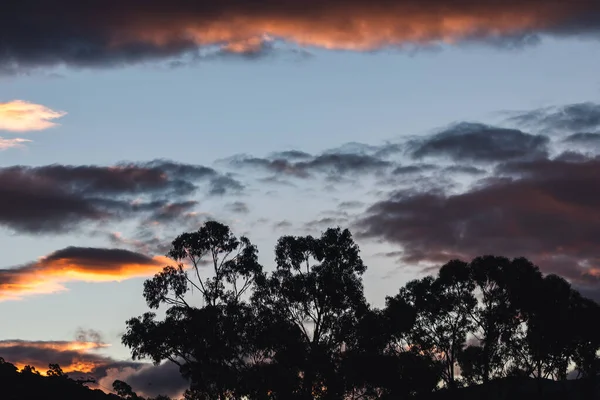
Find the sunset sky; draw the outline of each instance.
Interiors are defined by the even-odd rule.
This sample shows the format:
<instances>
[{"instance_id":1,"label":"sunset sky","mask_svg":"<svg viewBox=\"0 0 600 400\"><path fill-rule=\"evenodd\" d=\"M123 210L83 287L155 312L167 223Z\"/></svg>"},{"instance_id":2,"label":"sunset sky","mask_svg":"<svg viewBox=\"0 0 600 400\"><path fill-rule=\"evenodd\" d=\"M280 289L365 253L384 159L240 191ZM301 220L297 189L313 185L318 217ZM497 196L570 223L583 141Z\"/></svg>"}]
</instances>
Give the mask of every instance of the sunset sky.
<instances>
[{"instance_id":1,"label":"sunset sky","mask_svg":"<svg viewBox=\"0 0 600 400\"><path fill-rule=\"evenodd\" d=\"M281 234L317 235L331 225L352 229L366 263L365 288L370 303L379 306L408 280L427 273L451 258L469 259L482 254L529 257L546 273L559 273L587 295L600 298L600 5L598 1L492 0L340 0L190 1L140 0L118 1L21 0L0 13L0 248L0 356L20 366L30 363L45 371L49 362L57 362L67 370L93 374L105 388L122 378L143 394L177 394L184 385L175 367L132 362L120 341L127 319L147 311L142 295L142 282L170 262L164 256L176 234L197 229L206 219L220 220L258 245L263 266L274 268L274 244Z\"/></svg>"}]
</instances>

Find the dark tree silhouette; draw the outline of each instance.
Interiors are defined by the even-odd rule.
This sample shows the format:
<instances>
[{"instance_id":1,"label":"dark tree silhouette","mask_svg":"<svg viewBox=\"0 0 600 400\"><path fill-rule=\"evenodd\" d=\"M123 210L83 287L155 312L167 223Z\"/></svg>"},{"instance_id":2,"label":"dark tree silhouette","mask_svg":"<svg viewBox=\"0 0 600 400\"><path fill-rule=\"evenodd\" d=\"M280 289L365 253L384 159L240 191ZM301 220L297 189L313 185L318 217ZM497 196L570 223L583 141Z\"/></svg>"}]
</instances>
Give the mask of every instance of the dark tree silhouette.
<instances>
[{"instance_id":1,"label":"dark tree silhouette","mask_svg":"<svg viewBox=\"0 0 600 400\"><path fill-rule=\"evenodd\" d=\"M327 399L342 399L344 394L344 384L339 368L348 337L352 334L360 316L369 310L364 295L361 275L367 270L359 255L359 250L349 231L338 229L327 229L320 238L283 236L275 247L277 269L259 283L253 297L254 304L273 320L284 326L289 333L284 339L291 348L285 351L285 357L275 357L288 370L301 376L300 388L295 392L300 399L322 398ZM280 349L286 346L276 345Z\"/></svg>"},{"instance_id":2,"label":"dark tree silhouette","mask_svg":"<svg viewBox=\"0 0 600 400\"><path fill-rule=\"evenodd\" d=\"M93 390L69 378L62 370L58 364L51 364L46 376L39 373L31 366L24 367L21 371L14 365L6 361L0 356L0 399L5 400L31 400L50 399L73 400L120 400L119 396L105 393L99 390Z\"/></svg>"},{"instance_id":3,"label":"dark tree silhouette","mask_svg":"<svg viewBox=\"0 0 600 400\"><path fill-rule=\"evenodd\" d=\"M470 316L473 312L476 305L476 300L473 294L474 285L470 278L468 264L454 259L440 268L437 278L429 277L409 282L405 287L400 290L399 296L415 308L417 317L410 338L410 346L414 346L417 351L422 352L439 361L443 365L442 378L451 389L457 387L457 381L456 377L459 357L465 346L467 335L474 328Z\"/></svg>"},{"instance_id":4,"label":"dark tree silhouette","mask_svg":"<svg viewBox=\"0 0 600 400\"><path fill-rule=\"evenodd\" d=\"M115 380L112 385L113 389L117 395L126 400L140 400L140 398L132 389L130 385L123 381L119 380Z\"/></svg>"},{"instance_id":5,"label":"dark tree silhouette","mask_svg":"<svg viewBox=\"0 0 600 400\"><path fill-rule=\"evenodd\" d=\"M573 353L573 362L575 363L579 376L587 378L594 377L600 374L600 359L597 354L600 347L600 325L591 321L600 321L600 306L592 300L583 297L578 293L574 293L572 298L573 304L572 317L570 327L573 331L574 346Z\"/></svg>"},{"instance_id":6,"label":"dark tree silhouette","mask_svg":"<svg viewBox=\"0 0 600 400\"><path fill-rule=\"evenodd\" d=\"M169 256L179 263L177 267L167 266L152 279L145 282L144 295L149 307L158 309L161 304L169 304L164 321L157 321L155 313L147 313L140 317L127 321L127 331L122 339L123 344L131 348L134 359L147 357L158 363L164 360L169 360L179 365L183 376L190 379L192 394L198 398L223 399L240 394L240 380L249 367L252 355L247 352L253 348L246 334L246 328L253 320L252 310L243 298L254 284L256 277L262 275L262 269L257 260L257 250L246 237L237 238L231 233L228 227L217 222L209 221L196 232L182 234L173 241ZM197 307L189 303L185 295L196 289L201 295L205 306ZM203 277L202 265L212 270L212 277ZM191 269L186 269L185 262Z\"/></svg>"},{"instance_id":7,"label":"dark tree silhouette","mask_svg":"<svg viewBox=\"0 0 600 400\"><path fill-rule=\"evenodd\" d=\"M517 313L512 307L510 284L507 280L511 264L510 260L503 257L486 256L475 258L470 264L470 271L475 287L475 295L481 299L471 315L474 325L472 333L473 338L477 341L477 345L468 347L458 360L462 371L461 375L470 383L488 382L492 378L498 378L505 375L505 368L509 363L510 354L504 341L515 328L516 321L514 317Z\"/></svg>"},{"instance_id":8,"label":"dark tree silhouette","mask_svg":"<svg viewBox=\"0 0 600 400\"><path fill-rule=\"evenodd\" d=\"M191 381L185 400L313 400L424 398L439 389L441 383L455 396L466 391L458 387L483 385L487 390L479 395L489 396L495 384L510 379L523 384L536 377L540 394L545 378L564 382L573 363L580 376L590 381L586 394L595 395L593 383L600 371L597 354L600 349L600 329L586 322L600 318L600 306L574 290L566 280L555 275L543 276L538 267L525 258L477 257L469 263L454 259L441 267L436 275L408 282L395 297L387 297L384 309L372 308L364 298L362 276L366 270L349 230L328 229L319 237L281 236L275 249L276 269L265 274L257 259L257 250L246 237L236 238L225 225L210 220L196 232L182 234L173 241L169 255L177 264L166 268L144 284L144 298L151 309L167 306L163 321L150 312L128 321L123 343L131 349L134 358L150 358L157 364L167 359L179 365L182 375ZM115 382L115 390L125 399L140 399L125 382ZM63 377L59 367L51 366L48 375ZM22 374L36 375L32 368Z\"/></svg>"},{"instance_id":9,"label":"dark tree silhouette","mask_svg":"<svg viewBox=\"0 0 600 400\"><path fill-rule=\"evenodd\" d=\"M50 377L61 378L65 378L69 377L66 375L58 364L49 364L49 368L47 372L46 371L46 375Z\"/></svg>"}]
</instances>

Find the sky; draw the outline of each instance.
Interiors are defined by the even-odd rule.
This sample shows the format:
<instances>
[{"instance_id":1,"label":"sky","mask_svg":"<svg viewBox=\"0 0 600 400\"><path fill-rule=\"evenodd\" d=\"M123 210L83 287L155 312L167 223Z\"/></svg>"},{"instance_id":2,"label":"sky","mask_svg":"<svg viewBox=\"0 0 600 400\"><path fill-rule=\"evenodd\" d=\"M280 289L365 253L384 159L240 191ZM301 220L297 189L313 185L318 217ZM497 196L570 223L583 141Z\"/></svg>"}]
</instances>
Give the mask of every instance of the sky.
<instances>
[{"instance_id":1,"label":"sky","mask_svg":"<svg viewBox=\"0 0 600 400\"><path fill-rule=\"evenodd\" d=\"M261 262L267 270L274 268L273 246L281 235L318 235L328 227L350 228L368 268L364 278L367 299L377 307L409 280L428 274L453 257L467 260L482 254L529 257L546 273L559 273L585 294L600 299L600 80L600 4L595 1L562 2L537 0L479 1L406 0L240 1L205 2L146 0L92 2L24 0L0 15L0 246L3 250L0 277L0 356L19 365L32 364L45 371L49 362L57 362L67 371L92 374L106 390L114 379L126 380L143 395L178 394L185 385L174 366L135 361L120 343L126 320L147 311L142 295L143 282L170 262L165 256L171 240L213 218L229 225L236 235L247 235L259 248Z\"/></svg>"}]
</instances>

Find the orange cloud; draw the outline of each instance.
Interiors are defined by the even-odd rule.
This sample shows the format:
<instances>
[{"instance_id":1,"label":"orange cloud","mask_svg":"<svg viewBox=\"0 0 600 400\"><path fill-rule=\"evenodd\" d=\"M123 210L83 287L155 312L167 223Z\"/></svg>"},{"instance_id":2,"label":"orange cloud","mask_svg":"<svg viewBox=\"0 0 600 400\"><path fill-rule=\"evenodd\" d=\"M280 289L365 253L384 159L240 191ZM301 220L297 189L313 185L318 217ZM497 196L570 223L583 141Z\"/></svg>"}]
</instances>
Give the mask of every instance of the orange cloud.
<instances>
[{"instance_id":1,"label":"orange cloud","mask_svg":"<svg viewBox=\"0 0 600 400\"><path fill-rule=\"evenodd\" d=\"M48 129L57 125L54 121L67 114L61 111L55 111L45 106L20 100L15 100L10 102L0 103L0 130L17 132L36 131ZM13 139L18 143L23 139ZM0 148L2 148L2 143L0 140Z\"/></svg>"},{"instance_id":2,"label":"orange cloud","mask_svg":"<svg viewBox=\"0 0 600 400\"><path fill-rule=\"evenodd\" d=\"M66 290L65 283L74 281L93 282L117 282L132 278L152 276L166 265L174 263L169 259L162 256L158 256L151 258L141 254L125 250L115 249L83 248L70 247L55 252L33 263L18 267L0 270L0 301L21 299L26 296L54 293Z\"/></svg>"},{"instance_id":3,"label":"orange cloud","mask_svg":"<svg viewBox=\"0 0 600 400\"><path fill-rule=\"evenodd\" d=\"M248 3L227 2L204 14L197 10L188 10L173 8L162 14L145 11L128 10L131 18L127 26L119 26L109 46L114 49L141 42L150 43L159 47L168 47L183 40L191 41L199 46L221 45L226 50L232 52L251 52L259 48L258 43L274 39L278 39L304 46L313 46L326 49L365 51L407 44L454 43L469 39L482 39L549 31L565 26L597 7L586 2L496 1L392 1L364 1L281 2L267 1L255 6Z\"/></svg>"},{"instance_id":4,"label":"orange cloud","mask_svg":"<svg viewBox=\"0 0 600 400\"><path fill-rule=\"evenodd\" d=\"M2 137L0 137L0 151L5 150L10 148L21 147L26 143L31 142L30 140L20 138L10 139L6 139Z\"/></svg>"},{"instance_id":5,"label":"orange cloud","mask_svg":"<svg viewBox=\"0 0 600 400\"><path fill-rule=\"evenodd\" d=\"M12 363L20 369L27 365L35 367L41 374L45 374L50 363L58 363L64 372L74 372L89 373L100 366L104 366L112 361L108 358L89 352L108 347L111 345L102 343L79 341L37 341L5 340L0 342L0 351L8 361Z\"/></svg>"},{"instance_id":6,"label":"orange cloud","mask_svg":"<svg viewBox=\"0 0 600 400\"><path fill-rule=\"evenodd\" d=\"M264 45L271 41L285 42L304 47L366 51L402 46L415 46L476 40L480 41L528 38L532 35L573 36L596 37L600 29L600 4L596 1L499 0L247 0L194 1L141 0L89 2L61 0L50 5L45 0L32 0L31 6L12 9L0 15L0 35L7 31L9 39L5 44L4 70L15 73L22 69L62 65L78 67L103 67L170 58L191 53L192 58L233 53L260 55L277 47ZM36 20L35 33L19 21ZM79 51L84 47L90 51Z\"/></svg>"}]
</instances>

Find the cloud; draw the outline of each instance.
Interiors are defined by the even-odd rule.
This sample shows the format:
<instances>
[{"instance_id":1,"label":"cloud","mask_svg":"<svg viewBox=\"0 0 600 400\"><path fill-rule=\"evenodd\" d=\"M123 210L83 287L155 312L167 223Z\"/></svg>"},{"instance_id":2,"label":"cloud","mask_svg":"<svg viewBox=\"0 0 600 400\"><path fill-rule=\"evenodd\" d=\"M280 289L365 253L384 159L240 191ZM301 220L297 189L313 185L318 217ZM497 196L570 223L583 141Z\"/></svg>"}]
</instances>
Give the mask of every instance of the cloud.
<instances>
[{"instance_id":1,"label":"cloud","mask_svg":"<svg viewBox=\"0 0 600 400\"><path fill-rule=\"evenodd\" d=\"M425 172L428 171L437 170L438 166L431 164L413 164L411 165L401 165L396 167L392 172L393 175L407 175Z\"/></svg>"},{"instance_id":2,"label":"cloud","mask_svg":"<svg viewBox=\"0 0 600 400\"><path fill-rule=\"evenodd\" d=\"M249 206L245 202L237 201L227 205L226 208L230 211L234 213L241 214L246 214L250 212Z\"/></svg>"},{"instance_id":3,"label":"cloud","mask_svg":"<svg viewBox=\"0 0 600 400\"><path fill-rule=\"evenodd\" d=\"M531 127L541 130L545 130L553 132L581 132L593 130L600 127L600 104L590 102L586 102L557 107L548 107L525 112L517 113L510 118L509 121L522 126Z\"/></svg>"},{"instance_id":4,"label":"cloud","mask_svg":"<svg viewBox=\"0 0 600 400\"><path fill-rule=\"evenodd\" d=\"M239 168L244 168L251 167L256 168L279 175L298 178L308 178L313 176L313 174L318 173L327 175L328 179L335 181L346 175L357 175L369 173L378 173L393 165L393 163L373 155L356 153L347 153L343 152L335 153L330 151L320 155L298 161L298 157L293 154L287 154L290 159L282 158L285 153L279 153L275 159L253 157L242 155L235 156L227 160L233 166Z\"/></svg>"},{"instance_id":5,"label":"cloud","mask_svg":"<svg viewBox=\"0 0 600 400\"><path fill-rule=\"evenodd\" d=\"M167 204L160 208L154 211L148 218L148 222L153 223L173 222L182 219L186 219L195 215L195 213L191 210L198 205L198 201L193 201L185 201Z\"/></svg>"},{"instance_id":6,"label":"cloud","mask_svg":"<svg viewBox=\"0 0 600 400\"><path fill-rule=\"evenodd\" d=\"M486 173L486 171L482 169L473 166L461 165L453 165L445 168L444 169L445 172L453 174L477 175L482 175Z\"/></svg>"},{"instance_id":7,"label":"cloud","mask_svg":"<svg viewBox=\"0 0 600 400\"><path fill-rule=\"evenodd\" d=\"M169 362L165 362L156 366L148 364L144 364L140 366L123 366L108 368L106 370L106 375L97 382L103 387L112 387L112 383L116 380L120 380L128 383L137 394L142 396L153 397L160 395L165 395L174 398L182 398L184 390L189 388L189 382L182 377L179 368L176 364Z\"/></svg>"},{"instance_id":8,"label":"cloud","mask_svg":"<svg viewBox=\"0 0 600 400\"><path fill-rule=\"evenodd\" d=\"M597 285L600 281L600 244L597 239L600 234L600 192L596 189L600 184L600 158L590 157L573 161L558 157L554 159L534 160L507 163L499 166L493 177L481 181L470 189L460 193L422 190L397 191L370 206L365 215L356 224L358 236L375 238L399 245L402 250L402 260L407 263L441 263L453 258L469 259L482 254L497 254L511 257L524 256L532 259L548 272L557 272L580 285Z\"/></svg>"},{"instance_id":9,"label":"cloud","mask_svg":"<svg viewBox=\"0 0 600 400\"><path fill-rule=\"evenodd\" d=\"M182 205L171 203L170 198L188 196L196 192L204 182L207 195L224 195L230 193L236 193L243 189L243 185L231 177L223 175L211 168L196 165L180 164L162 160L156 160L151 162L135 163L123 163L112 166L85 166L51 165L36 167L17 166L0 168L0 224L19 232L29 233L66 232L77 228L84 222L102 222L110 220L123 220L147 213L163 213L162 218L166 217L165 210Z\"/></svg>"},{"instance_id":10,"label":"cloud","mask_svg":"<svg viewBox=\"0 0 600 400\"><path fill-rule=\"evenodd\" d=\"M24 139L22 138L6 139L2 137L0 137L0 151L5 150L11 148L21 147L26 143L28 143L32 141L30 140Z\"/></svg>"},{"instance_id":11,"label":"cloud","mask_svg":"<svg viewBox=\"0 0 600 400\"><path fill-rule=\"evenodd\" d=\"M594 1L568 2L537 0L510 0L501 2L474 0L451 2L444 0L366 0L290 1L268 0L257 2L238 0L223 2L171 2L163 0L132 0L125 2L114 0L84 2L64 0L51 4L43 0L29 0L2 12L0 19L0 37L4 38L1 50L0 69L14 73L27 68L66 65L77 67L108 67L171 58L184 55L211 58L210 54L241 54L251 57L280 42L306 47L360 51L370 51L384 48L478 41L496 44L505 42L521 44L536 43L538 35L571 36L593 36L598 33L600 24L599 5Z\"/></svg>"},{"instance_id":12,"label":"cloud","mask_svg":"<svg viewBox=\"0 0 600 400\"><path fill-rule=\"evenodd\" d=\"M66 115L66 112L60 111L55 111L45 106L20 100L15 100L8 102L0 103L0 131L22 132L43 130L51 128L57 125L54 121ZM2 61L0 57L0 66Z\"/></svg>"},{"instance_id":13,"label":"cloud","mask_svg":"<svg viewBox=\"0 0 600 400\"><path fill-rule=\"evenodd\" d=\"M34 366L40 373L45 374L50 363L57 363L72 378L76 379L80 377L95 378L98 384L87 384L92 388L98 388L108 393L112 388L112 383L117 379L125 381L132 386L132 389L140 395L147 396L167 395L176 398L189 386L189 382L182 378L177 366L172 363L164 363L157 366L147 363L117 360L99 353L103 349L110 346L101 342L80 340L70 341L35 341L13 340L0 340L0 352L5 360L14 364L19 368L29 365Z\"/></svg>"},{"instance_id":14,"label":"cloud","mask_svg":"<svg viewBox=\"0 0 600 400\"><path fill-rule=\"evenodd\" d=\"M121 281L133 278L151 276L170 263L172 262L165 257L160 256L150 257L126 250L118 249L68 247L41 258L36 262L5 269L0 269L0 301L7 300L19 300L26 296L54 293L66 290L64 284L72 281L93 282L108 282Z\"/></svg>"},{"instance_id":15,"label":"cloud","mask_svg":"<svg viewBox=\"0 0 600 400\"><path fill-rule=\"evenodd\" d=\"M75 336L77 341L82 342L87 342L101 344L103 343L103 336L101 332L93 329L88 329L78 328Z\"/></svg>"},{"instance_id":16,"label":"cloud","mask_svg":"<svg viewBox=\"0 0 600 400\"><path fill-rule=\"evenodd\" d=\"M286 159L290 160L309 159L314 157L310 154L302 151L296 150L288 150L286 151L276 152L272 154L270 158L273 159Z\"/></svg>"},{"instance_id":17,"label":"cloud","mask_svg":"<svg viewBox=\"0 0 600 400\"><path fill-rule=\"evenodd\" d=\"M518 130L494 127L477 123L460 123L432 136L425 139L413 141L410 145L412 149L411 154L413 158L434 157L443 157L458 161L495 162L526 157L543 157L547 156L548 137L528 134Z\"/></svg>"},{"instance_id":18,"label":"cloud","mask_svg":"<svg viewBox=\"0 0 600 400\"><path fill-rule=\"evenodd\" d=\"M65 372L71 372L90 373L100 365L110 364L112 360L110 358L91 352L110 346L106 344L82 341L35 341L13 340L0 340L0 351L7 362L15 364L18 368L22 368L26 365L34 366L40 373L45 373L50 363L58 363Z\"/></svg>"},{"instance_id":19,"label":"cloud","mask_svg":"<svg viewBox=\"0 0 600 400\"><path fill-rule=\"evenodd\" d=\"M343 209L351 209L362 208L366 205L363 202L354 200L349 200L351 201L343 201L338 204L338 208Z\"/></svg>"},{"instance_id":20,"label":"cloud","mask_svg":"<svg viewBox=\"0 0 600 400\"><path fill-rule=\"evenodd\" d=\"M600 145L600 133L582 132L578 132L580 133L575 133L570 135L566 137L563 141L569 143L587 145Z\"/></svg>"}]
</instances>

